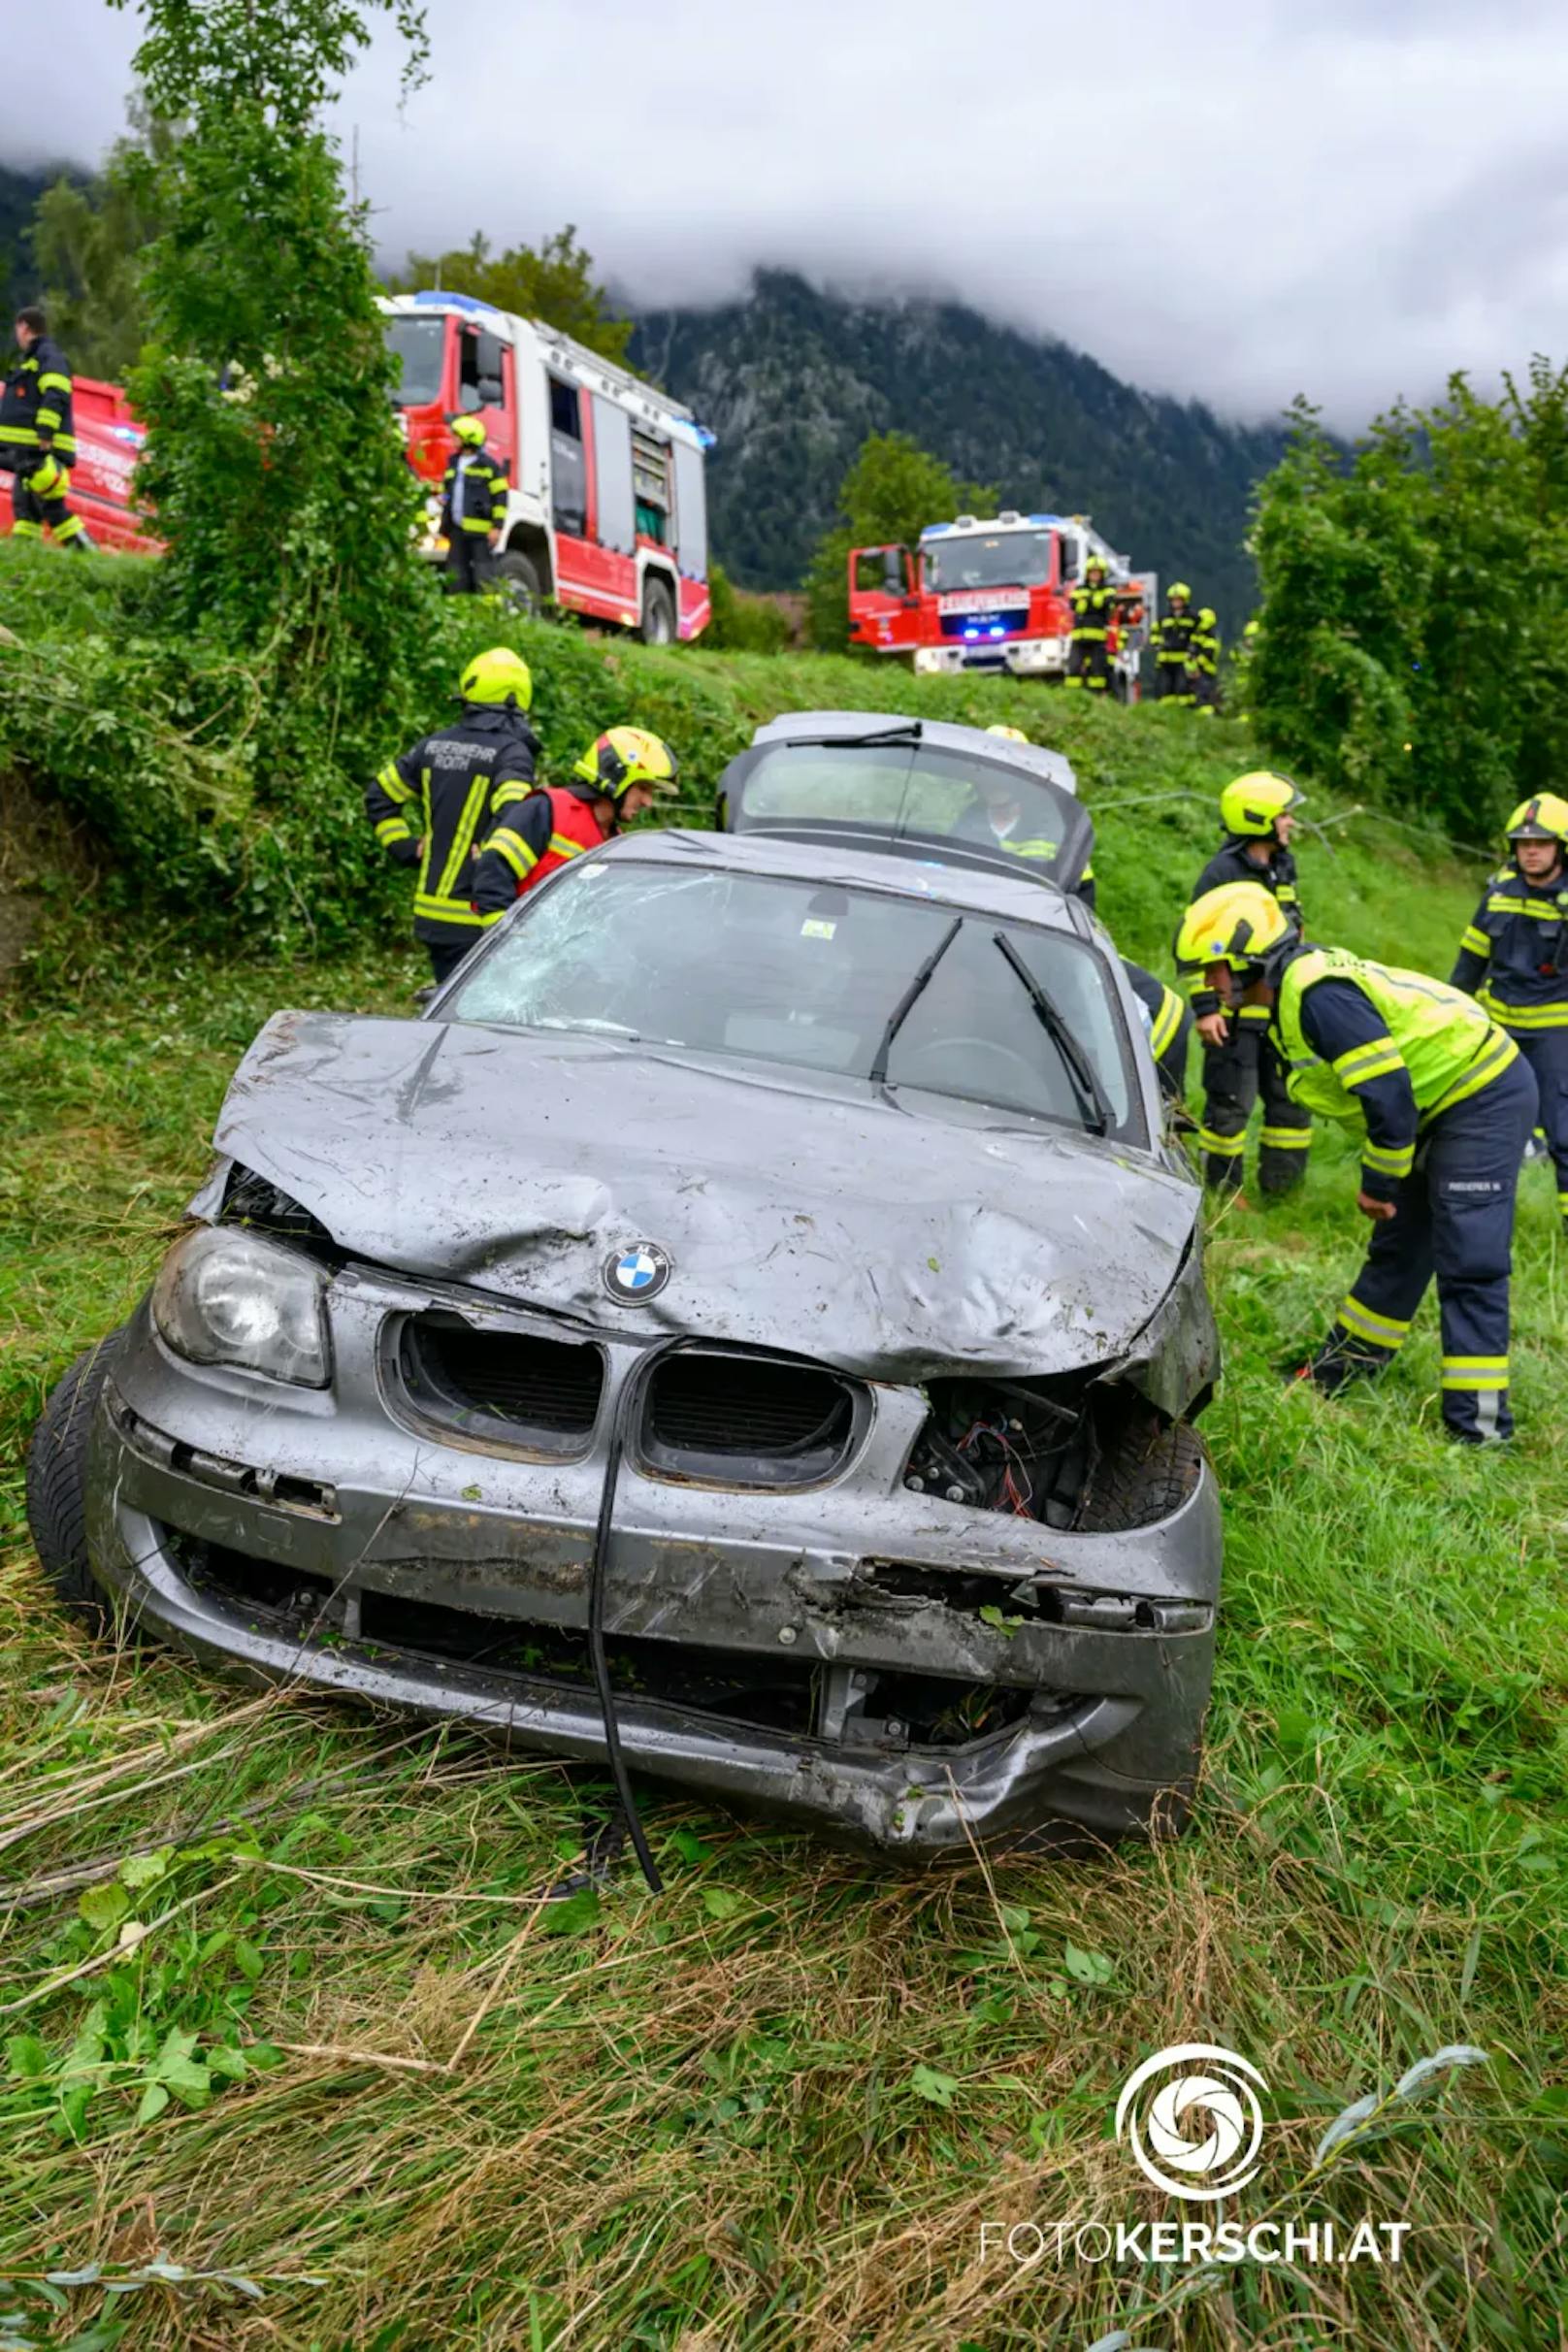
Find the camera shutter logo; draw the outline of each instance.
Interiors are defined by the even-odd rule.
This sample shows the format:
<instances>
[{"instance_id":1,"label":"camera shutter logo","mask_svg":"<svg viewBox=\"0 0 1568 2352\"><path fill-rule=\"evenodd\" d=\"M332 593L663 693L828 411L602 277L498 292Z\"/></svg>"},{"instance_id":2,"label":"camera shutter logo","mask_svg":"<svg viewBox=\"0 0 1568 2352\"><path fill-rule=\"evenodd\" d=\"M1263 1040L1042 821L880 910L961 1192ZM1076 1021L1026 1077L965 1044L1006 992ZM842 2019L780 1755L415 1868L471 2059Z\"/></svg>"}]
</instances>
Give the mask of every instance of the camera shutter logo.
<instances>
[{"instance_id":1,"label":"camera shutter logo","mask_svg":"<svg viewBox=\"0 0 1568 2352\"><path fill-rule=\"evenodd\" d=\"M1208 2202L1235 2193L1254 2178L1262 2132L1262 2114L1258 2093L1268 2087L1258 2070L1234 2053L1216 2045L1191 2043L1167 2046L1141 2064L1128 2078L1118 2100L1115 2118L1116 2138L1127 2140L1134 2159L1149 2179L1169 2194L1188 2201Z\"/></svg>"}]
</instances>

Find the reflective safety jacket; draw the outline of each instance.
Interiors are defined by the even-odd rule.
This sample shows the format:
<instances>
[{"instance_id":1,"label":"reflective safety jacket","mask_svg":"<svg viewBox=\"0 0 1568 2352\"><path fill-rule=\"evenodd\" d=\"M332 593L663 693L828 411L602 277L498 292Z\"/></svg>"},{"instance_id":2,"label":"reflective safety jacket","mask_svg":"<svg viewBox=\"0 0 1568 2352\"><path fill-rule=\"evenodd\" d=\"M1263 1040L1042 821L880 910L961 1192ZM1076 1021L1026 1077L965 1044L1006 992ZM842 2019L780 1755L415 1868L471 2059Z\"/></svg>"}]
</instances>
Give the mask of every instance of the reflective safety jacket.
<instances>
[{"instance_id":1,"label":"reflective safety jacket","mask_svg":"<svg viewBox=\"0 0 1568 2352\"><path fill-rule=\"evenodd\" d=\"M456 724L423 737L381 769L366 791L367 810L377 838L399 864L417 865L415 936L428 943L471 943L484 920L472 903L476 846L514 802L522 801L533 788L539 744L525 716L514 708L470 702Z\"/></svg>"},{"instance_id":2,"label":"reflective safety jacket","mask_svg":"<svg viewBox=\"0 0 1568 2352\"><path fill-rule=\"evenodd\" d=\"M1167 609L1153 626L1152 638L1160 665L1185 665L1189 662L1192 638L1197 627L1197 615L1191 608L1181 615Z\"/></svg>"},{"instance_id":3,"label":"reflective safety jacket","mask_svg":"<svg viewBox=\"0 0 1568 2352\"><path fill-rule=\"evenodd\" d=\"M443 530L448 539L457 535L485 536L502 522L507 496L507 483L505 466L486 449L460 448L445 470L441 489Z\"/></svg>"},{"instance_id":4,"label":"reflective safety jacket","mask_svg":"<svg viewBox=\"0 0 1568 2352\"><path fill-rule=\"evenodd\" d=\"M504 821L486 837L474 873L474 899L479 921L492 922L521 895L564 864L609 839L618 829L613 817L606 825L600 821L596 803L604 796L568 787L539 788L506 811Z\"/></svg>"},{"instance_id":5,"label":"reflective safety jacket","mask_svg":"<svg viewBox=\"0 0 1568 2352\"><path fill-rule=\"evenodd\" d=\"M1560 873L1551 884L1534 885L1512 864L1491 876L1471 923L1464 931L1450 985L1471 993L1503 1028L1518 1032L1568 1028L1568 875Z\"/></svg>"},{"instance_id":6,"label":"reflective safety jacket","mask_svg":"<svg viewBox=\"0 0 1568 2352\"><path fill-rule=\"evenodd\" d=\"M1124 958L1123 966L1133 992L1149 1014L1151 1051L1157 1063L1174 1041L1188 1009L1184 998L1155 974Z\"/></svg>"},{"instance_id":7,"label":"reflective safety jacket","mask_svg":"<svg viewBox=\"0 0 1568 2352\"><path fill-rule=\"evenodd\" d=\"M1073 615L1072 640L1078 643L1102 643L1106 641L1110 624L1115 620L1122 593L1107 583L1097 587L1081 583L1070 590L1069 599Z\"/></svg>"},{"instance_id":8,"label":"reflective safety jacket","mask_svg":"<svg viewBox=\"0 0 1568 2352\"><path fill-rule=\"evenodd\" d=\"M1220 635L1217 617L1211 608L1204 607L1200 612L1191 639L1191 655L1193 668L1206 675L1217 675L1220 647Z\"/></svg>"},{"instance_id":9,"label":"reflective safety jacket","mask_svg":"<svg viewBox=\"0 0 1568 2352\"><path fill-rule=\"evenodd\" d=\"M26 453L48 448L67 467L76 459L72 401L72 376L63 352L49 337L38 338L10 373L0 393L0 466L16 472Z\"/></svg>"},{"instance_id":10,"label":"reflective safety jacket","mask_svg":"<svg viewBox=\"0 0 1568 2352\"><path fill-rule=\"evenodd\" d=\"M1230 835L1203 868L1191 894L1190 904L1220 886L1241 880L1258 884L1271 891L1299 937L1303 929L1298 896L1296 861L1290 849L1274 841L1267 864L1259 866L1247 855L1248 836ZM1218 996L1205 986L1201 971L1190 977L1187 984L1194 1016L1200 1019L1221 1008Z\"/></svg>"},{"instance_id":11,"label":"reflective safety jacket","mask_svg":"<svg viewBox=\"0 0 1568 2352\"><path fill-rule=\"evenodd\" d=\"M1471 997L1426 976L1370 962L1337 949L1304 948L1285 965L1268 1033L1285 1062L1290 1096L1309 1110L1337 1121L1363 1124L1362 1190L1388 1199L1413 1167L1418 1134L1443 1112L1478 1093L1518 1058L1518 1048Z\"/></svg>"}]
</instances>

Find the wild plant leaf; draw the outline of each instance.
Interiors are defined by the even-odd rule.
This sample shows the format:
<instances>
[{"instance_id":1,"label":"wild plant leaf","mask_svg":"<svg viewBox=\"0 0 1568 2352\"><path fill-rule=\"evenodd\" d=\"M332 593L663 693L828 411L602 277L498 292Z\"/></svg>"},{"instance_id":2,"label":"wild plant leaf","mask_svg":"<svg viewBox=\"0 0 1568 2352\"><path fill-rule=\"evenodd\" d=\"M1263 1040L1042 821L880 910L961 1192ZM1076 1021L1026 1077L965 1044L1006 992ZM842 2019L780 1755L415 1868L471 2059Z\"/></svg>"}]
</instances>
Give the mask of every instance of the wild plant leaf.
<instances>
[{"instance_id":1,"label":"wild plant leaf","mask_svg":"<svg viewBox=\"0 0 1568 2352\"><path fill-rule=\"evenodd\" d=\"M1487 2062L1488 2053L1472 2044L1448 2045L1415 2063L1395 2084L1392 2097L1403 2100L1411 2098L1428 2082L1453 2070Z\"/></svg>"},{"instance_id":2,"label":"wild plant leaf","mask_svg":"<svg viewBox=\"0 0 1568 2352\"><path fill-rule=\"evenodd\" d=\"M1333 2149L1352 2138L1357 2130L1375 2111L1380 2102L1376 2093L1366 2095L1344 2109L1331 2123L1318 2143L1314 2156L1314 2166L1320 2165Z\"/></svg>"},{"instance_id":3,"label":"wild plant leaf","mask_svg":"<svg viewBox=\"0 0 1568 2352\"><path fill-rule=\"evenodd\" d=\"M917 2063L911 2073L911 2085L917 2095L931 2104L951 2109L959 2085L958 2079L924 2063Z\"/></svg>"},{"instance_id":4,"label":"wild plant leaf","mask_svg":"<svg viewBox=\"0 0 1568 2352\"><path fill-rule=\"evenodd\" d=\"M83 1890L78 1899L78 1913L95 1933L102 1934L117 1927L130 1911L130 1900L125 1888L114 1880Z\"/></svg>"}]
</instances>

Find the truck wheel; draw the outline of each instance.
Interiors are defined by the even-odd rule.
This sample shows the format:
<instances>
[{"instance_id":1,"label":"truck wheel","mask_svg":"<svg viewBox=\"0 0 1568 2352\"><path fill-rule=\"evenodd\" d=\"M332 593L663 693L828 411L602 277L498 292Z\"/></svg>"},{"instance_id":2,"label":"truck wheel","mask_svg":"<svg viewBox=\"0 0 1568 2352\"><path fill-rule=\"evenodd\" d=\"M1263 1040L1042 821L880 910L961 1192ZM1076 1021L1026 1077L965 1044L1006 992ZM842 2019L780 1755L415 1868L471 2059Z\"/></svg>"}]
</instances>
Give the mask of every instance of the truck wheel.
<instances>
[{"instance_id":1,"label":"truck wheel","mask_svg":"<svg viewBox=\"0 0 1568 2352\"><path fill-rule=\"evenodd\" d=\"M506 549L496 560L495 574L498 587L523 611L532 614L538 610L542 600L541 582L535 559L521 549Z\"/></svg>"},{"instance_id":2,"label":"truck wheel","mask_svg":"<svg viewBox=\"0 0 1568 2352\"><path fill-rule=\"evenodd\" d=\"M644 642L653 645L667 645L675 641L677 625L674 602L668 585L662 580L650 577L645 586L639 635Z\"/></svg>"},{"instance_id":3,"label":"truck wheel","mask_svg":"<svg viewBox=\"0 0 1568 2352\"><path fill-rule=\"evenodd\" d=\"M28 1526L46 1578L63 1606L98 1634L109 1629L112 1612L89 1567L85 1526L85 1476L88 1443L95 1409L122 1335L116 1330L77 1358L49 1394L33 1435L26 1459L25 1504Z\"/></svg>"},{"instance_id":4,"label":"truck wheel","mask_svg":"<svg viewBox=\"0 0 1568 2352\"><path fill-rule=\"evenodd\" d=\"M1084 1531L1116 1532L1151 1525L1173 1515L1196 1488L1204 1460L1201 1441L1189 1423L1163 1423L1151 1415L1134 1420L1095 1464L1074 1524Z\"/></svg>"}]
</instances>

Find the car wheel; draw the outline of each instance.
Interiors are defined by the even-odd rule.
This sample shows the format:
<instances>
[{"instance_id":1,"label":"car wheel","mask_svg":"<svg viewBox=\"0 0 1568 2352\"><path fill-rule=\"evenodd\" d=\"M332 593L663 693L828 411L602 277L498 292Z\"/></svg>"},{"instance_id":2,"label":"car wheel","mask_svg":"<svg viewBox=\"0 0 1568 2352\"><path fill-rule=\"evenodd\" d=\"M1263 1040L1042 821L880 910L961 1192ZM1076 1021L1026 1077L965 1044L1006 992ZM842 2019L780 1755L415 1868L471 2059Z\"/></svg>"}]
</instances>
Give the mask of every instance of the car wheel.
<instances>
[{"instance_id":1,"label":"car wheel","mask_svg":"<svg viewBox=\"0 0 1568 2352\"><path fill-rule=\"evenodd\" d=\"M666 645L673 642L676 636L676 612L673 599L667 584L660 579L648 579L644 591L640 636L645 644Z\"/></svg>"},{"instance_id":2,"label":"car wheel","mask_svg":"<svg viewBox=\"0 0 1568 2352\"><path fill-rule=\"evenodd\" d=\"M85 1530L85 1478L87 1452L94 1412L123 1334L116 1330L77 1358L49 1394L31 1440L26 1462L25 1507L28 1525L46 1579L64 1607L99 1633L111 1623L111 1610L90 1569Z\"/></svg>"},{"instance_id":3,"label":"car wheel","mask_svg":"<svg viewBox=\"0 0 1568 2352\"><path fill-rule=\"evenodd\" d=\"M519 609L531 614L537 612L542 600L542 591L539 573L534 558L519 549L506 549L496 559L495 575L498 586Z\"/></svg>"},{"instance_id":4,"label":"car wheel","mask_svg":"<svg viewBox=\"0 0 1568 2352\"><path fill-rule=\"evenodd\" d=\"M1173 1515L1196 1488L1205 1459L1200 1439L1190 1424L1161 1422L1152 1415L1135 1418L1094 1465L1074 1525L1090 1532L1118 1532L1151 1525Z\"/></svg>"}]
</instances>

